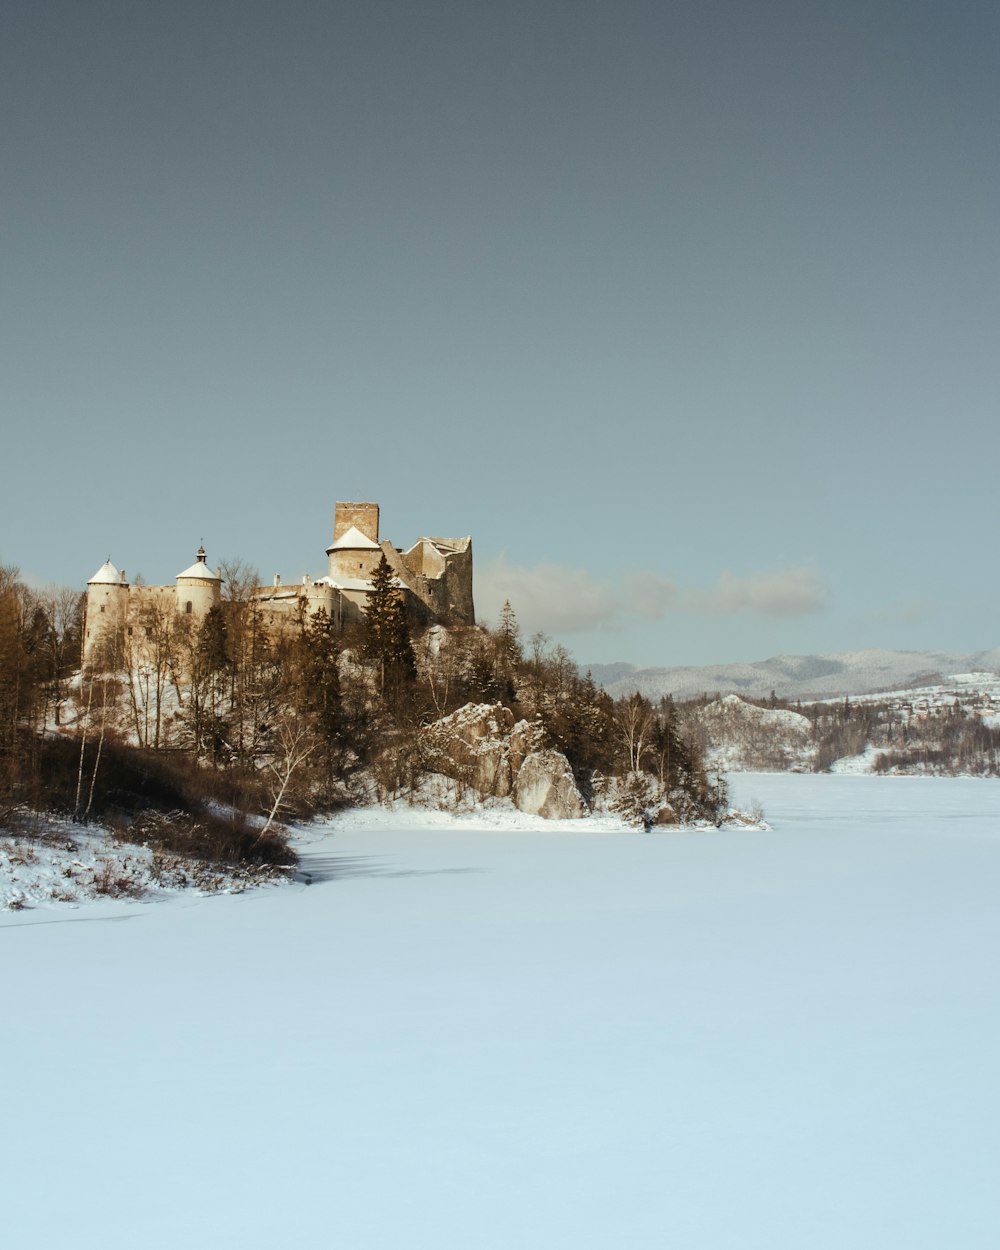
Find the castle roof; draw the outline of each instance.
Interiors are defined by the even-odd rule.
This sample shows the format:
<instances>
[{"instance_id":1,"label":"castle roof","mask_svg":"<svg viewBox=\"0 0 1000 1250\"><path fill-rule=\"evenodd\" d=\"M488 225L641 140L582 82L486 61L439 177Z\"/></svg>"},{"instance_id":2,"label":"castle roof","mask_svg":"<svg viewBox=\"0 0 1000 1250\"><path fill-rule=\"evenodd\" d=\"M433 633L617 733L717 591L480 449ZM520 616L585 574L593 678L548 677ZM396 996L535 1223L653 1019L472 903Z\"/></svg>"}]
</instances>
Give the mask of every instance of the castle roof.
<instances>
[{"instance_id":1,"label":"castle roof","mask_svg":"<svg viewBox=\"0 0 1000 1250\"><path fill-rule=\"evenodd\" d=\"M109 558L94 574L87 584L117 584L121 582L121 575L119 571L113 564Z\"/></svg>"},{"instance_id":2,"label":"castle roof","mask_svg":"<svg viewBox=\"0 0 1000 1250\"><path fill-rule=\"evenodd\" d=\"M361 532L357 527L351 526L333 542L328 551L341 550L379 550L379 545Z\"/></svg>"},{"instance_id":3,"label":"castle roof","mask_svg":"<svg viewBox=\"0 0 1000 1250\"><path fill-rule=\"evenodd\" d=\"M197 579L209 581L221 581L221 578L209 568L203 560L199 559L190 567L177 575L177 580L184 579Z\"/></svg>"},{"instance_id":4,"label":"castle roof","mask_svg":"<svg viewBox=\"0 0 1000 1250\"><path fill-rule=\"evenodd\" d=\"M318 580L316 584L325 584L339 590L371 592L372 587L372 581L361 578L346 577L334 578L328 576ZM391 582L392 586L397 589L407 589L406 585L399 578L394 576Z\"/></svg>"}]
</instances>

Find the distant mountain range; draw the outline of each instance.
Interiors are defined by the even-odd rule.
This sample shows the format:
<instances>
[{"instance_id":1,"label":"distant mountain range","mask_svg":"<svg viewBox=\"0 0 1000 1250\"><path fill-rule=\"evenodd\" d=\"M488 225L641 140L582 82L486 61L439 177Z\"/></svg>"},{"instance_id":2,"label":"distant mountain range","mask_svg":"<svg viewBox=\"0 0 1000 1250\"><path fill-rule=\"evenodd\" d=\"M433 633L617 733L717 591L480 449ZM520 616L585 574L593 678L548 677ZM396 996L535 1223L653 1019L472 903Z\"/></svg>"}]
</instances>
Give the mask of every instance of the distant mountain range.
<instances>
[{"instance_id":1,"label":"distant mountain range","mask_svg":"<svg viewBox=\"0 0 1000 1250\"><path fill-rule=\"evenodd\" d=\"M926 684L929 677L969 672L1000 672L1000 648L970 653L869 650L806 656L779 656L757 662L697 667L641 668L623 662L589 667L595 681L615 697L638 691L654 701L666 694L681 698L734 692L755 697L766 697L772 692L783 698L812 698L856 695Z\"/></svg>"}]
</instances>

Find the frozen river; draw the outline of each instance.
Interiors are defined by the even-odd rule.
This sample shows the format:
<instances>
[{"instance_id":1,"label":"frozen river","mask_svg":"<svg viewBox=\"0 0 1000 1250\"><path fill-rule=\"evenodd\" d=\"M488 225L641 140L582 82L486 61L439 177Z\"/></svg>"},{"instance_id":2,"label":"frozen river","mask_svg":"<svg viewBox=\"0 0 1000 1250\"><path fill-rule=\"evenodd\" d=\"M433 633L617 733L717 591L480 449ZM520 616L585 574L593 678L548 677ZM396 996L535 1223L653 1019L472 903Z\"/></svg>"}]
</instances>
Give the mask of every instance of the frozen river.
<instances>
[{"instance_id":1,"label":"frozen river","mask_svg":"<svg viewBox=\"0 0 1000 1250\"><path fill-rule=\"evenodd\" d=\"M761 801L772 830L629 835L570 828L465 830L406 815L307 831L304 853L315 883L244 896L0 914L2 1109L0 1183L6 1244L37 1247L336 1247L340 1250L609 1250L620 1247L738 1250L962 1250L1000 1245L1000 1084L1000 783L972 780L744 775L731 782L736 802Z\"/></svg>"}]
</instances>

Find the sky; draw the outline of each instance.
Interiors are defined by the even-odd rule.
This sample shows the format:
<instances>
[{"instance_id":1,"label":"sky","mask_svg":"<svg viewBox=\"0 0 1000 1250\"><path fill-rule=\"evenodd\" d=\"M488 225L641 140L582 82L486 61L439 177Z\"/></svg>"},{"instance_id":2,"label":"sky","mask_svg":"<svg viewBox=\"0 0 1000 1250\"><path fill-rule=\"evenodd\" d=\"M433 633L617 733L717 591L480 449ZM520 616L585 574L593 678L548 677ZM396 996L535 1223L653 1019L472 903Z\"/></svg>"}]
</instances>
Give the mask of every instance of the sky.
<instances>
[{"instance_id":1,"label":"sky","mask_svg":"<svg viewBox=\"0 0 1000 1250\"><path fill-rule=\"evenodd\" d=\"M405 548L422 534L474 537L477 612L490 623L509 597L526 635L541 629L584 663L701 664L870 647L965 650L997 646L1000 584L995 576L1000 210L1000 7L976 2L522 0L121 2L41 0L4 6L0 22L0 414L0 558L34 582L82 585L106 558L153 583L172 580L204 540L210 563L234 557L289 580L324 571L336 499L379 501L384 535Z\"/></svg>"}]
</instances>

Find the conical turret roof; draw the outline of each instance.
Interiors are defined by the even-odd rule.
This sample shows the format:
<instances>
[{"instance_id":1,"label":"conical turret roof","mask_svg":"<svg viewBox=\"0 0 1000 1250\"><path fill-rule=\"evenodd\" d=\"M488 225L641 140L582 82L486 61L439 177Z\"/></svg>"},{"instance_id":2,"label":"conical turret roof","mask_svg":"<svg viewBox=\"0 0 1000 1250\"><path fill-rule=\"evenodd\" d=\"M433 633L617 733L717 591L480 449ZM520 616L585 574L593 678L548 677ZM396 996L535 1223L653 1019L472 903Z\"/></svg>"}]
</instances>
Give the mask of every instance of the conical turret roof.
<instances>
[{"instance_id":1,"label":"conical turret roof","mask_svg":"<svg viewBox=\"0 0 1000 1250\"><path fill-rule=\"evenodd\" d=\"M109 557L106 561L88 581L87 585L98 584L117 584L121 582L121 573L111 561Z\"/></svg>"},{"instance_id":2,"label":"conical turret roof","mask_svg":"<svg viewBox=\"0 0 1000 1250\"><path fill-rule=\"evenodd\" d=\"M208 581L221 581L220 577L209 568L206 561L205 549L202 545L198 550L196 562L187 569L177 575L176 580L185 579L198 579Z\"/></svg>"},{"instance_id":3,"label":"conical turret roof","mask_svg":"<svg viewBox=\"0 0 1000 1250\"><path fill-rule=\"evenodd\" d=\"M379 544L364 534L356 526L351 526L338 537L327 550L329 552L337 550L379 550Z\"/></svg>"}]
</instances>

